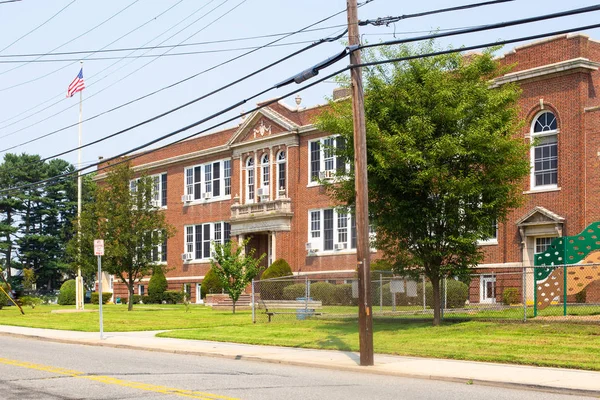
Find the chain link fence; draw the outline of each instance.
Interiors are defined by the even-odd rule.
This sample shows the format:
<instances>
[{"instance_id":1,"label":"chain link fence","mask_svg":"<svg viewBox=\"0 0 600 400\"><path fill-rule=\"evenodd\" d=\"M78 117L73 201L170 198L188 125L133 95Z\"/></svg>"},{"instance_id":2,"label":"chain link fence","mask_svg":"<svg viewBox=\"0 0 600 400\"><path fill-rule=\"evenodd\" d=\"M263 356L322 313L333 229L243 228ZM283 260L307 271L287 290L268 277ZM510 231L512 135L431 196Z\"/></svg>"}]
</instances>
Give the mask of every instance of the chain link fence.
<instances>
[{"instance_id":1,"label":"chain link fence","mask_svg":"<svg viewBox=\"0 0 600 400\"><path fill-rule=\"evenodd\" d=\"M544 267L527 267L480 270L463 280L449 278L441 280L440 289L441 317L446 320L503 320L524 321L530 319L553 320L600 321L600 267L596 265L573 265L548 268ZM254 322L299 321L310 319L355 319L358 315L358 280L355 273L338 273L306 274L305 275L254 281L252 285L252 317ZM433 289L430 281L423 276L416 278L398 276L386 271L372 271L371 275L370 290L373 318L424 320L433 318Z\"/></svg>"}]
</instances>

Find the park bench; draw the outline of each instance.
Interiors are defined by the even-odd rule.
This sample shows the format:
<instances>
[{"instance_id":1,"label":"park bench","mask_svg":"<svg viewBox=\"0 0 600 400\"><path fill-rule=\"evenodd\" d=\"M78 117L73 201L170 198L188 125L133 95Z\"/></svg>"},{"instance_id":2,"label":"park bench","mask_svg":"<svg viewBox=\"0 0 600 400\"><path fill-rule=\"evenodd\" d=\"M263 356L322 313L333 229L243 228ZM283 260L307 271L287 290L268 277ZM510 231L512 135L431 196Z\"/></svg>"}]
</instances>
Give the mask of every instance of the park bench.
<instances>
[{"instance_id":1,"label":"park bench","mask_svg":"<svg viewBox=\"0 0 600 400\"><path fill-rule=\"evenodd\" d=\"M259 307L264 308L265 313L268 317L268 322L271 322L272 317L277 314L292 314L301 315L305 317L317 315L322 315L322 301L308 300L310 301L290 300L260 300Z\"/></svg>"}]
</instances>

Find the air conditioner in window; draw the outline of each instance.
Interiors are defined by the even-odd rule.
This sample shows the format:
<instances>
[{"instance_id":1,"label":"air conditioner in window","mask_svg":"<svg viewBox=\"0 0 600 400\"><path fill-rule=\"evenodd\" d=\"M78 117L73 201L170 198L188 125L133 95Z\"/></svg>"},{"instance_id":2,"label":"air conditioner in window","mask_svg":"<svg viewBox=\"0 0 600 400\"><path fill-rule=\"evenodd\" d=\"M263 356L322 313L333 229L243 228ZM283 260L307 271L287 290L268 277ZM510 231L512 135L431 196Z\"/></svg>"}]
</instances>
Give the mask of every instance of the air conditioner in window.
<instances>
[{"instance_id":1,"label":"air conditioner in window","mask_svg":"<svg viewBox=\"0 0 600 400\"><path fill-rule=\"evenodd\" d=\"M160 200L156 200L155 199L151 200L151 203L152 207L156 207L159 208L161 207L161 203Z\"/></svg>"},{"instance_id":2,"label":"air conditioner in window","mask_svg":"<svg viewBox=\"0 0 600 400\"><path fill-rule=\"evenodd\" d=\"M319 179L322 180L329 180L333 179L335 175L335 171L331 170L327 170L325 171L319 171Z\"/></svg>"},{"instance_id":3,"label":"air conditioner in window","mask_svg":"<svg viewBox=\"0 0 600 400\"><path fill-rule=\"evenodd\" d=\"M208 192L204 192L206 193L203 193L203 199L206 200L210 199L212 197L212 193Z\"/></svg>"},{"instance_id":4,"label":"air conditioner in window","mask_svg":"<svg viewBox=\"0 0 600 400\"><path fill-rule=\"evenodd\" d=\"M265 188L261 187L257 189L257 195L260 197L267 195L268 195L268 191L267 188Z\"/></svg>"},{"instance_id":5,"label":"air conditioner in window","mask_svg":"<svg viewBox=\"0 0 600 400\"><path fill-rule=\"evenodd\" d=\"M305 245L305 248L309 255L315 254L318 250L313 246L311 242L307 242Z\"/></svg>"},{"instance_id":6,"label":"air conditioner in window","mask_svg":"<svg viewBox=\"0 0 600 400\"><path fill-rule=\"evenodd\" d=\"M337 250L343 250L347 248L347 243L337 243L334 245L334 249Z\"/></svg>"},{"instance_id":7,"label":"air conditioner in window","mask_svg":"<svg viewBox=\"0 0 600 400\"><path fill-rule=\"evenodd\" d=\"M189 261L193 259L193 254L191 253L182 253L181 256L182 260L185 262Z\"/></svg>"},{"instance_id":8,"label":"air conditioner in window","mask_svg":"<svg viewBox=\"0 0 600 400\"><path fill-rule=\"evenodd\" d=\"M193 201L193 195L191 194L186 194L182 196L181 199L183 203L188 203Z\"/></svg>"}]
</instances>

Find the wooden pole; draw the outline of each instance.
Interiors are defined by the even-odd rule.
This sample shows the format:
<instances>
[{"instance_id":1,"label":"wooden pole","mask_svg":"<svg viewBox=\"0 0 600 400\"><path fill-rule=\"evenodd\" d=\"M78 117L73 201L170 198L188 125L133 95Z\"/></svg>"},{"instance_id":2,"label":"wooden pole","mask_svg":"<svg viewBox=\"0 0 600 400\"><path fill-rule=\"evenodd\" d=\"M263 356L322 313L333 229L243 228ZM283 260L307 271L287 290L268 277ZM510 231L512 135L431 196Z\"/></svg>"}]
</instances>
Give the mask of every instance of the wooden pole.
<instances>
[{"instance_id":1,"label":"wooden pole","mask_svg":"<svg viewBox=\"0 0 600 400\"><path fill-rule=\"evenodd\" d=\"M359 290L359 331L360 353L360 366L374 366L372 320L372 305L370 285L370 257L369 234L368 205L367 161L366 150L366 129L364 109L364 98L361 68L352 68L351 73L354 137L355 192L356 196L355 205L357 237L357 263ZM347 0L348 36L350 46L360 44L357 9L357 0ZM350 65L357 65L361 63L361 56L360 51L351 51L350 56Z\"/></svg>"}]
</instances>

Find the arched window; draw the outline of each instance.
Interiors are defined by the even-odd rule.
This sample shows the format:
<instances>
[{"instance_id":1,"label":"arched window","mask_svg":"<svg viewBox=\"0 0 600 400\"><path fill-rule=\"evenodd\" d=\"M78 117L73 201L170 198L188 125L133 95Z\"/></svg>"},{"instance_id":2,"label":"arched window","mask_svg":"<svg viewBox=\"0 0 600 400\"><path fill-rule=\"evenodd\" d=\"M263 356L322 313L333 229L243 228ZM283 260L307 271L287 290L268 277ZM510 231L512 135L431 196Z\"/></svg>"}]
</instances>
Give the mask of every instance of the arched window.
<instances>
[{"instance_id":1,"label":"arched window","mask_svg":"<svg viewBox=\"0 0 600 400\"><path fill-rule=\"evenodd\" d=\"M557 121L554 113L547 111L543 111L534 118L531 129L531 139L534 144L531 153L532 172L531 179L531 189L540 189L553 188L557 187L558 157L557 137L558 131Z\"/></svg>"},{"instance_id":2,"label":"arched window","mask_svg":"<svg viewBox=\"0 0 600 400\"><path fill-rule=\"evenodd\" d=\"M261 184L261 188L262 186L268 195L269 192L270 174L269 155L265 153L262 157L261 162L262 177Z\"/></svg>"},{"instance_id":3,"label":"arched window","mask_svg":"<svg viewBox=\"0 0 600 400\"><path fill-rule=\"evenodd\" d=\"M280 151L277 155L277 194L281 190L286 190L286 155L285 151Z\"/></svg>"},{"instance_id":4,"label":"arched window","mask_svg":"<svg viewBox=\"0 0 600 400\"><path fill-rule=\"evenodd\" d=\"M252 157L248 157L246 164L246 172L247 198L247 202L253 202L255 197L254 188L255 188L254 183L254 160Z\"/></svg>"}]
</instances>

